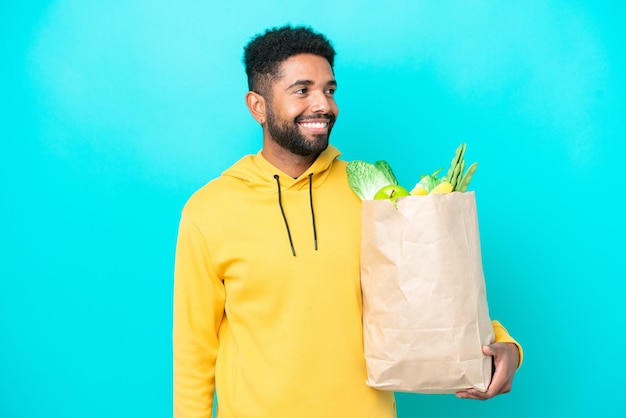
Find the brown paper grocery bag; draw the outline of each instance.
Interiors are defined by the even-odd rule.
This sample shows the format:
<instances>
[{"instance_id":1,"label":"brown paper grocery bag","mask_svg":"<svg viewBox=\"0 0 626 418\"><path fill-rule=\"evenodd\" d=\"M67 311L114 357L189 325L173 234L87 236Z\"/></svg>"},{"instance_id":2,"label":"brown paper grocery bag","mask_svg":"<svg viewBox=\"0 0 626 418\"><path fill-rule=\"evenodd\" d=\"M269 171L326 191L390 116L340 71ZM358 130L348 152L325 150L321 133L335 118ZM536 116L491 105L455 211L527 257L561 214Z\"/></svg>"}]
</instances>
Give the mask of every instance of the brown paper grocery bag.
<instances>
[{"instance_id":1,"label":"brown paper grocery bag","mask_svg":"<svg viewBox=\"0 0 626 418\"><path fill-rule=\"evenodd\" d=\"M474 192L454 193L400 198L395 205L387 200L362 201L361 277L363 297L364 344L369 386L384 390L424 393L451 393L469 388L486 391L491 379L492 366L491 357L482 354L481 346L493 342L494 336L488 311Z\"/></svg>"}]
</instances>

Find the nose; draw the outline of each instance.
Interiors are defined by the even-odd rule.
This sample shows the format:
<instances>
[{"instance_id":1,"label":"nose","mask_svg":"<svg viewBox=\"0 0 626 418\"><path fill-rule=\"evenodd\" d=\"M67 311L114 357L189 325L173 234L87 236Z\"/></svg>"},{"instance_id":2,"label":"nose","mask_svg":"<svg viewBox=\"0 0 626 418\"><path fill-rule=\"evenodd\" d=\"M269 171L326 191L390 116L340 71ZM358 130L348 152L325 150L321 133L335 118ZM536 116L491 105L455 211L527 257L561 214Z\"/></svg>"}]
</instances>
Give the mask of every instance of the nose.
<instances>
[{"instance_id":1,"label":"nose","mask_svg":"<svg viewBox=\"0 0 626 418\"><path fill-rule=\"evenodd\" d=\"M327 113L331 109L330 98L323 92L318 92L312 96L311 109L314 113Z\"/></svg>"}]
</instances>

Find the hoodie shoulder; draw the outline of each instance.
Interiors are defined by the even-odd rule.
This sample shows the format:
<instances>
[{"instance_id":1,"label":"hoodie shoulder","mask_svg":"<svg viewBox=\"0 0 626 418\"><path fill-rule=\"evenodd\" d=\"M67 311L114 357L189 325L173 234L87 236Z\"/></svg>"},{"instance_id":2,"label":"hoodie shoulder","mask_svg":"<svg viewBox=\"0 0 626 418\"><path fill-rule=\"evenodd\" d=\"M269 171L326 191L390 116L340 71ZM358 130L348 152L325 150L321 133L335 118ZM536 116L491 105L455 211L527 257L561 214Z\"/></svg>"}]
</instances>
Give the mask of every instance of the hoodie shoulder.
<instances>
[{"instance_id":1,"label":"hoodie shoulder","mask_svg":"<svg viewBox=\"0 0 626 418\"><path fill-rule=\"evenodd\" d=\"M238 171L240 167L244 167L249 165L253 155L246 155L227 169L218 177L212 179L193 193L184 205L183 212L190 214L201 212L206 212L210 207L223 201L229 194L233 192L233 185L238 182L232 177L225 174L232 170Z\"/></svg>"}]
</instances>

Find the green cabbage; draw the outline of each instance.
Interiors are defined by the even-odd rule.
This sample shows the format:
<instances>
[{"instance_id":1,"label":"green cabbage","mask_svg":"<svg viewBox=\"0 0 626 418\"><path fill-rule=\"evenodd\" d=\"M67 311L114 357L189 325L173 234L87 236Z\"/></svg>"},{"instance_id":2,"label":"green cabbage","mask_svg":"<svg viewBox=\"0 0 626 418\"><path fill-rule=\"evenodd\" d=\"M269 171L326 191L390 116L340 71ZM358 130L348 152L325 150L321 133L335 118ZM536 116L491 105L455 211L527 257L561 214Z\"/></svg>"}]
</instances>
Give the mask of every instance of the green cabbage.
<instances>
[{"instance_id":1,"label":"green cabbage","mask_svg":"<svg viewBox=\"0 0 626 418\"><path fill-rule=\"evenodd\" d=\"M385 161L378 161L373 164L359 160L348 162L346 169L349 186L361 200L373 200L375 194L382 188L389 185L398 185L398 181L392 170L390 165Z\"/></svg>"}]
</instances>

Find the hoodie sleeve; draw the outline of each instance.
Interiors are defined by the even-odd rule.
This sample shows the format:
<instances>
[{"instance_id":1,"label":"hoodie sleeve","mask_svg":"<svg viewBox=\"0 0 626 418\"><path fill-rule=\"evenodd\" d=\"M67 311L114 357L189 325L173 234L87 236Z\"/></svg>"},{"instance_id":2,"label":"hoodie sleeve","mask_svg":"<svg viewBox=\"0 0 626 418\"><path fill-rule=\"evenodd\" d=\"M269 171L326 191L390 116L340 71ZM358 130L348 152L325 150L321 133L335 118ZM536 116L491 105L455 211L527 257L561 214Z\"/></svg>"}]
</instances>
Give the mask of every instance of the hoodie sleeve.
<instances>
[{"instance_id":1,"label":"hoodie sleeve","mask_svg":"<svg viewBox=\"0 0 626 418\"><path fill-rule=\"evenodd\" d=\"M217 333L223 317L225 298L224 286L217 274L211 260L204 237L193 220L183 211L178 236L174 274L173 345L173 360L174 418L210 418L212 414L215 380L215 363L219 343Z\"/></svg>"},{"instance_id":2,"label":"hoodie sleeve","mask_svg":"<svg viewBox=\"0 0 626 418\"><path fill-rule=\"evenodd\" d=\"M502 326L500 322L496 320L492 320L492 324L495 336L495 342L502 342L511 343L515 344L518 348L519 352L519 357L518 370L521 365L523 358L523 350L520 344L516 340L511 337L506 329Z\"/></svg>"}]
</instances>

